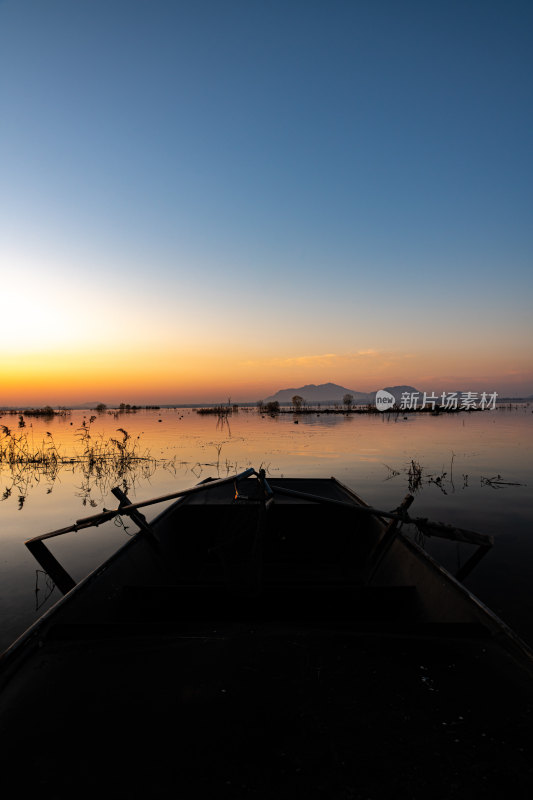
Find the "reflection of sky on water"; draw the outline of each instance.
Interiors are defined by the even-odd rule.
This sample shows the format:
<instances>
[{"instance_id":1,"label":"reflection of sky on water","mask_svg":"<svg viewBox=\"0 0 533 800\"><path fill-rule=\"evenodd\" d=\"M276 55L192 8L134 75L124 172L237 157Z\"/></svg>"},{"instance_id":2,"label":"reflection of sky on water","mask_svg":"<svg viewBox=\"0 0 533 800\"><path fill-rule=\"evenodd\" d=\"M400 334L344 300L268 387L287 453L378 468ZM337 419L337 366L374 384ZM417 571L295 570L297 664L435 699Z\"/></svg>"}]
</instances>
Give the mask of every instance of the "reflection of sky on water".
<instances>
[{"instance_id":1,"label":"reflection of sky on water","mask_svg":"<svg viewBox=\"0 0 533 800\"><path fill-rule=\"evenodd\" d=\"M53 480L38 471L30 474L21 511L16 488L0 506L2 545L0 598L10 637L23 618L25 626L34 613L35 564L23 544L26 538L55 529L103 508L117 505L109 490L125 479L130 497L140 500L172 492L210 476L219 478L251 466L264 467L271 476L335 477L358 492L368 502L380 508L395 508L409 490L409 471L412 460L422 469L411 513L494 535L497 544L467 580L467 584L508 620L526 628L533 609L527 564L531 563L530 531L533 523L533 464L529 454L533 421L530 407L473 414L395 416L300 414L297 426L291 413L272 418L253 409L232 415L226 422L185 409L165 409L116 415L100 414L91 424L91 434L96 441L118 436L117 428L125 428L137 444L138 452L154 460L124 476L108 475L85 483L80 467L64 465ZM127 534L113 524L54 540L54 552L78 579L120 545ZM79 429L84 416L88 422L92 413L75 411L69 416L52 420L34 419L20 432L16 426L19 418L4 414L0 422L18 433L24 431L37 446L49 431L63 457L80 451ZM451 570L469 557L470 546L432 540L429 549ZM10 484L10 472L4 467L0 472L0 496ZM492 485L482 480L500 475L505 483ZM149 520L159 511L156 506L146 509Z\"/></svg>"}]
</instances>

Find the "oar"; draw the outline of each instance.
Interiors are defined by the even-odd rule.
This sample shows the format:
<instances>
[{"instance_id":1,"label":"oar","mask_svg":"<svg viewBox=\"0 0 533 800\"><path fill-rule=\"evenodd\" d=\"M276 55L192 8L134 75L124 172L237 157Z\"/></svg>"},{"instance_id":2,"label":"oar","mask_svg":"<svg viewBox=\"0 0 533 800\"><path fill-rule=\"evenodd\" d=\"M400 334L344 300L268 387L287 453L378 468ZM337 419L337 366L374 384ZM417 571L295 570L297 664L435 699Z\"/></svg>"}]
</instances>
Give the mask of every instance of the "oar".
<instances>
[{"instance_id":1,"label":"oar","mask_svg":"<svg viewBox=\"0 0 533 800\"><path fill-rule=\"evenodd\" d=\"M70 532L76 531L87 527L96 526L110 520L119 515L130 514L140 508L174 499L195 493L237 480L246 478L253 474L256 474L252 467L237 475L214 480L207 483L203 483L166 495L132 504L119 506L119 508L112 510L105 510L98 514L80 519L70 526L37 536L25 542L26 546L35 541L40 541Z\"/></svg>"},{"instance_id":2,"label":"oar","mask_svg":"<svg viewBox=\"0 0 533 800\"><path fill-rule=\"evenodd\" d=\"M495 542L492 536L456 527L448 524L432 521L422 517L411 517L403 510L386 511L372 507L324 497L283 487L273 486L274 494L280 494L296 497L313 502L328 504L349 509L357 513L368 514L408 524L413 524L427 536L434 536L489 547Z\"/></svg>"}]
</instances>

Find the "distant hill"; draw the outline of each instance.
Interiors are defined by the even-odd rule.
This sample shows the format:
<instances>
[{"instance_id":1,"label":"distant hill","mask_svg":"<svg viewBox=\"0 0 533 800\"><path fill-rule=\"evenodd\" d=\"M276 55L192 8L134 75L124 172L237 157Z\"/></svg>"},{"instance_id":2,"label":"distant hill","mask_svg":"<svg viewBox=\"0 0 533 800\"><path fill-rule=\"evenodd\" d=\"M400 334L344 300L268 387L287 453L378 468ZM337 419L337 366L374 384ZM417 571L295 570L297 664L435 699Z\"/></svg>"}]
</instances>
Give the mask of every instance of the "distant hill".
<instances>
[{"instance_id":1,"label":"distant hill","mask_svg":"<svg viewBox=\"0 0 533 800\"><path fill-rule=\"evenodd\" d=\"M333 383L319 384L321 385L310 384L300 387L293 387L280 390L273 395L266 398L264 402L269 402L276 401L281 404L286 403L291 403L293 396L297 395L301 396L306 403L314 404L318 402L325 403L342 403L344 395L348 393L353 395L355 401L360 400L365 403L368 402L368 395Z\"/></svg>"},{"instance_id":2,"label":"distant hill","mask_svg":"<svg viewBox=\"0 0 533 800\"><path fill-rule=\"evenodd\" d=\"M300 387L293 387L280 390L273 395L266 398L263 402L271 402L276 401L282 404L290 404L294 395L300 395L307 404L313 405L317 403L342 404L344 396L348 394L352 394L354 404L360 405L374 402L376 392L361 392L332 383L326 383L318 385L311 384ZM414 392L419 391L412 386L397 386L393 387L381 387L393 394L399 404L402 392Z\"/></svg>"},{"instance_id":3,"label":"distant hill","mask_svg":"<svg viewBox=\"0 0 533 800\"><path fill-rule=\"evenodd\" d=\"M403 393L415 393L419 392L421 396L422 392L419 390L412 386L406 385L402 385L398 386L388 387L383 387L385 391L387 391L394 396L397 404L400 405L401 398ZM373 402L376 392L370 394Z\"/></svg>"}]
</instances>

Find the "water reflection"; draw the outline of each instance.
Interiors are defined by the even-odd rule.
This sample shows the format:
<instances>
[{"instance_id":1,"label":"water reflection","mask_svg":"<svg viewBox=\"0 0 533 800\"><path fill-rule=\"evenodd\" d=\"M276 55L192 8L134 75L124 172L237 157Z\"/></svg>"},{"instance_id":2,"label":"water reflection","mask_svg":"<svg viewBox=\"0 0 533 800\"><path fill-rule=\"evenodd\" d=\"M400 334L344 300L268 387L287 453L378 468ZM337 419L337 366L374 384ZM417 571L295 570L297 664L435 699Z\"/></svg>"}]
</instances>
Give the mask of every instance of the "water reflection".
<instances>
[{"instance_id":1,"label":"water reflection","mask_svg":"<svg viewBox=\"0 0 533 800\"><path fill-rule=\"evenodd\" d=\"M56 588L56 585L50 577L44 570L36 569L35 572L35 611L39 611L43 607L54 592Z\"/></svg>"},{"instance_id":2,"label":"water reflection","mask_svg":"<svg viewBox=\"0 0 533 800\"><path fill-rule=\"evenodd\" d=\"M21 428L0 426L0 499L14 501L21 510L32 490L40 489L40 503L51 502L44 500L67 475L81 504L95 507L117 484L127 492L186 476L194 480L209 474L219 478L251 465L264 467L272 474L312 476L337 471L356 489L401 486L420 496L423 490L448 495L473 489L499 490L523 487L531 476L531 463L525 443L531 434L531 414L493 412L475 415L410 416L407 422L397 414L370 415L313 413L299 415L299 426L293 425L295 414L267 415L252 409L224 415L201 415L190 409L125 410L89 415L77 411L62 417L35 418Z\"/></svg>"},{"instance_id":3,"label":"water reflection","mask_svg":"<svg viewBox=\"0 0 533 800\"><path fill-rule=\"evenodd\" d=\"M533 417L529 408L460 415L410 415L407 420L391 415L303 414L295 426L292 413L272 417L253 408L222 417L198 414L194 409L163 409L92 413L78 411L53 417L28 417L21 428L17 417L4 415L0 427L0 528L2 532L1 599L8 609L25 603L35 584L35 564L27 559L23 542L38 533L58 528L79 517L79 505L97 508L114 506L111 489L117 485L128 495L142 500L188 487L207 477L225 477L251 466L265 469L270 477L337 477L371 505L385 509L395 509L408 491L416 496L412 513L495 536L495 547L468 579L470 588L516 627L532 625L533 605L528 566L533 556L530 533L533 523L531 442ZM78 559L72 571L82 577L86 564L92 568L121 543L118 537L130 534L111 525L83 539L53 546ZM440 562L455 572L471 557L467 545L429 540L424 543ZM39 603L48 590L39 575Z\"/></svg>"},{"instance_id":4,"label":"water reflection","mask_svg":"<svg viewBox=\"0 0 533 800\"><path fill-rule=\"evenodd\" d=\"M62 473L69 471L77 478L75 495L80 498L83 506L89 505L95 507L98 501L94 499L95 492L99 492L101 500L113 486L120 485L126 493L141 479L148 480L153 476L158 468L175 469L175 459L154 459L149 451L140 449L140 435L134 436L122 427L116 429L116 436L107 436L102 432L96 433L92 428L97 416L91 416L88 420L84 417L75 431L76 448L65 451L63 443L57 444L52 433L46 429L40 443L36 443L34 431L15 432L4 424L0 430L0 467L3 486L1 500L6 502L14 493L17 497L18 509L22 510L30 490L43 482L46 486L46 494L51 494Z\"/></svg>"}]
</instances>

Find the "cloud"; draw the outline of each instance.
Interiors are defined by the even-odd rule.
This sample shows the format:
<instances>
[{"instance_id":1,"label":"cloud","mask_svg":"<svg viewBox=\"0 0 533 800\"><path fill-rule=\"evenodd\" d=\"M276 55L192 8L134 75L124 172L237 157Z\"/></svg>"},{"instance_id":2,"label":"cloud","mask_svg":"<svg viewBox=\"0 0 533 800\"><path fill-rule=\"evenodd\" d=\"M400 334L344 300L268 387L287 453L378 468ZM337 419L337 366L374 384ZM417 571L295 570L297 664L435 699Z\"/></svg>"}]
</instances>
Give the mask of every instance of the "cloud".
<instances>
[{"instance_id":1,"label":"cloud","mask_svg":"<svg viewBox=\"0 0 533 800\"><path fill-rule=\"evenodd\" d=\"M337 363L343 356L337 354L327 353L326 354L294 356L282 358L278 357L267 357L262 359L252 360L241 362L243 366L270 366L283 367L306 366L319 366Z\"/></svg>"},{"instance_id":2,"label":"cloud","mask_svg":"<svg viewBox=\"0 0 533 800\"><path fill-rule=\"evenodd\" d=\"M290 368L300 366L345 366L350 364L354 365L370 358L379 359L395 360L399 358L408 358L413 357L409 354L394 354L372 349L359 350L359 351L344 353L332 353L312 354L283 357L267 357L240 362L242 366L251 367L259 366L284 367Z\"/></svg>"}]
</instances>

